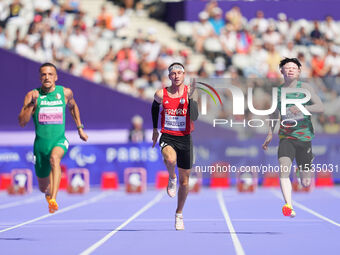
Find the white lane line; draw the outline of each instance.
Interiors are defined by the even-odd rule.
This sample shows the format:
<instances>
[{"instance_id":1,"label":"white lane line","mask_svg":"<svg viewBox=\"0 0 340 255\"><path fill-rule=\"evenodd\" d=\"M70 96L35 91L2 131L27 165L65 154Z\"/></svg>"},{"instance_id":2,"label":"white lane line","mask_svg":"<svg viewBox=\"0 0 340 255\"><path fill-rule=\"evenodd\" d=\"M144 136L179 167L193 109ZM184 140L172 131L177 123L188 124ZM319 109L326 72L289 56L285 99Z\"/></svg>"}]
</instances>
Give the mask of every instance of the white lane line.
<instances>
[{"instance_id":1,"label":"white lane line","mask_svg":"<svg viewBox=\"0 0 340 255\"><path fill-rule=\"evenodd\" d=\"M236 232L233 226L227 209L224 201L222 192L223 191L219 190L217 192L217 198L221 209L228 227L230 233L235 249L237 255L245 255L244 249L243 248L239 240Z\"/></svg>"},{"instance_id":2,"label":"white lane line","mask_svg":"<svg viewBox=\"0 0 340 255\"><path fill-rule=\"evenodd\" d=\"M8 228L0 230L0 233L15 229L31 223L33 223L46 218L56 215L75 209L89 204L94 203L113 193L105 193L107 192L99 194L99 195L81 202L75 204L62 209L53 214L46 214L36 218L24 222Z\"/></svg>"},{"instance_id":3,"label":"white lane line","mask_svg":"<svg viewBox=\"0 0 340 255\"><path fill-rule=\"evenodd\" d=\"M43 197L42 195L38 195L38 196L31 197L27 199L13 202L9 203L3 204L0 205L0 210L3 209L5 209L18 206L29 204L43 199Z\"/></svg>"},{"instance_id":4,"label":"white lane line","mask_svg":"<svg viewBox=\"0 0 340 255\"><path fill-rule=\"evenodd\" d=\"M337 190L330 188L326 188L328 189L324 189L325 191L329 193L335 197L340 198L340 192Z\"/></svg>"},{"instance_id":5,"label":"white lane line","mask_svg":"<svg viewBox=\"0 0 340 255\"><path fill-rule=\"evenodd\" d=\"M164 191L158 193L155 198L154 198L139 210L128 219L119 226L114 230L95 243L91 246L79 254L82 255L86 255L90 254L102 245L107 241L114 235L123 228L143 213L149 209L153 206L160 201L164 194Z\"/></svg>"},{"instance_id":6,"label":"white lane line","mask_svg":"<svg viewBox=\"0 0 340 255\"><path fill-rule=\"evenodd\" d=\"M332 220L325 216L324 216L317 212L307 207L302 204L297 202L294 200L292 200L294 206L299 208L317 217L334 225L338 227L340 227L340 224ZM281 199L282 199L281 193L276 190L271 190L275 196Z\"/></svg>"}]
</instances>

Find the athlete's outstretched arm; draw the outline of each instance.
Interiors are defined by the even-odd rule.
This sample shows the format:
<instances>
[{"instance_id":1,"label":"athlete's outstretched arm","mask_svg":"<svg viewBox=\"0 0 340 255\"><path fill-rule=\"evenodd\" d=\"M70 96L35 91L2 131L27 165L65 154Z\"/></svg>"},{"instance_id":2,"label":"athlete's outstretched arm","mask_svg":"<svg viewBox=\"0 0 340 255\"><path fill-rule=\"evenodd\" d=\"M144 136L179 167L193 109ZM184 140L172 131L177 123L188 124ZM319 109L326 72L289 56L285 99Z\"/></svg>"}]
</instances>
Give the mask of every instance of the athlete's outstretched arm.
<instances>
[{"instance_id":1,"label":"athlete's outstretched arm","mask_svg":"<svg viewBox=\"0 0 340 255\"><path fill-rule=\"evenodd\" d=\"M277 120L279 120L279 112L277 108L275 111L275 112L270 115L270 119L276 121L269 121L269 129L268 134L262 146L263 149L266 150L267 150L268 146L271 141L273 136L273 132L275 128Z\"/></svg>"},{"instance_id":2,"label":"athlete's outstretched arm","mask_svg":"<svg viewBox=\"0 0 340 255\"><path fill-rule=\"evenodd\" d=\"M19 120L19 125L22 127L24 127L29 121L31 117L34 112L35 111L37 98L39 97L39 92L36 90L32 90L26 94L24 101L24 104L22 108L18 118Z\"/></svg>"},{"instance_id":3,"label":"athlete's outstretched arm","mask_svg":"<svg viewBox=\"0 0 340 255\"><path fill-rule=\"evenodd\" d=\"M305 105L304 107L311 113L320 113L324 112L324 106L321 100L313 88L309 85L305 83L303 83L302 86L302 88L307 89L311 94L311 100L313 104L311 105ZM296 114L300 112L299 108L295 105L289 108L292 113Z\"/></svg>"},{"instance_id":4,"label":"athlete's outstretched arm","mask_svg":"<svg viewBox=\"0 0 340 255\"><path fill-rule=\"evenodd\" d=\"M154 96L154 100L152 105L151 114L152 112L153 130L153 134L152 138L153 142L153 146L151 147L154 147L157 142L159 136L158 127L159 108L161 103L162 103L163 97L163 90L157 90Z\"/></svg>"},{"instance_id":5,"label":"athlete's outstretched arm","mask_svg":"<svg viewBox=\"0 0 340 255\"><path fill-rule=\"evenodd\" d=\"M83 128L84 128L81 122L80 118L80 114L79 109L73 96L73 94L72 90L68 88L64 88L64 92L65 98L67 102L67 105L69 109L73 119L75 121L78 131L79 135L82 140L87 141L88 137L88 135L84 132Z\"/></svg>"},{"instance_id":6,"label":"athlete's outstretched arm","mask_svg":"<svg viewBox=\"0 0 340 255\"><path fill-rule=\"evenodd\" d=\"M197 100L198 96L197 92L195 88L196 88L196 79L194 78L192 83L189 88L189 92L188 96L189 100L189 111L191 120L196 121L198 118L199 114L198 109L198 105Z\"/></svg>"},{"instance_id":7,"label":"athlete's outstretched arm","mask_svg":"<svg viewBox=\"0 0 340 255\"><path fill-rule=\"evenodd\" d=\"M308 111L312 113L320 113L324 112L324 107L323 103L320 98L315 91L314 88L307 84L303 84L302 88L303 87L307 88L310 91L311 95L311 100L313 103L314 104L305 106Z\"/></svg>"}]
</instances>

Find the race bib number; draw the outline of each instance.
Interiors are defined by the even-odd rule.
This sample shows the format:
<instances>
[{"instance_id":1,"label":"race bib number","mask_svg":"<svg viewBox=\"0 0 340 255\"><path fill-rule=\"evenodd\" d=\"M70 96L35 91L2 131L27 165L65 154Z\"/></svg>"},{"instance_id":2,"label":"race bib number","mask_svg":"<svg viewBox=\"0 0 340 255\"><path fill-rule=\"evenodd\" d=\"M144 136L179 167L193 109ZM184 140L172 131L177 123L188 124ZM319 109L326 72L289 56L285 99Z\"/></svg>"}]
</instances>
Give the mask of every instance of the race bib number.
<instances>
[{"instance_id":1,"label":"race bib number","mask_svg":"<svg viewBox=\"0 0 340 255\"><path fill-rule=\"evenodd\" d=\"M287 108L286 115L282 115L282 120L292 119L297 121L305 119L304 118L304 116L302 112L300 110L299 112L295 114L291 112L290 108Z\"/></svg>"},{"instance_id":2,"label":"race bib number","mask_svg":"<svg viewBox=\"0 0 340 255\"><path fill-rule=\"evenodd\" d=\"M41 107L38 115L38 119L40 124L62 124L63 122L63 107L43 107L42 109Z\"/></svg>"},{"instance_id":3,"label":"race bib number","mask_svg":"<svg viewBox=\"0 0 340 255\"><path fill-rule=\"evenodd\" d=\"M164 125L165 129L175 131L185 131L186 127L186 116L174 116L166 114L165 117L165 123Z\"/></svg>"}]
</instances>

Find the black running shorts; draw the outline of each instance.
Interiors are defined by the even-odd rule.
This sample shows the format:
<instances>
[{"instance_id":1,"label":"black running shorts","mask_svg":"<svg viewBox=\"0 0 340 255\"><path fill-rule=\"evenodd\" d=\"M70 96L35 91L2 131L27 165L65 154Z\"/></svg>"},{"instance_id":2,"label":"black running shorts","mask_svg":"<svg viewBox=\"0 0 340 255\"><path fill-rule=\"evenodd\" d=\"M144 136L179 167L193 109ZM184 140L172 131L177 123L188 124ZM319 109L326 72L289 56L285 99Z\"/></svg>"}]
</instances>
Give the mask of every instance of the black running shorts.
<instances>
[{"instance_id":1,"label":"black running shorts","mask_svg":"<svg viewBox=\"0 0 340 255\"><path fill-rule=\"evenodd\" d=\"M177 167L185 169L191 169L193 164L193 150L192 139L191 135L181 136L176 136L163 133L161 136L159 143L162 151L166 146L170 146L175 150L177 158Z\"/></svg>"},{"instance_id":2,"label":"black running shorts","mask_svg":"<svg viewBox=\"0 0 340 255\"><path fill-rule=\"evenodd\" d=\"M312 146L311 141L303 141L285 138L280 140L278 151L278 158L285 157L289 157L293 163L295 157L296 163L299 170L309 170L311 166L312 161L313 163L314 156L312 152Z\"/></svg>"}]
</instances>

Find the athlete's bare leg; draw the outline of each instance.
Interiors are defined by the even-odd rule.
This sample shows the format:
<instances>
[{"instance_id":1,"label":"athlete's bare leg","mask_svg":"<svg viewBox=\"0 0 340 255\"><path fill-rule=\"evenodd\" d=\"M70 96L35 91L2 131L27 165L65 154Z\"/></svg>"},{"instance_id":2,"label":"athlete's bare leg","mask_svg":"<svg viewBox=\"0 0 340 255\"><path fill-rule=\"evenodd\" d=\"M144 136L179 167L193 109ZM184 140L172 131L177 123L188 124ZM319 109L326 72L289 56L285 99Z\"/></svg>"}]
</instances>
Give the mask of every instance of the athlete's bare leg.
<instances>
[{"instance_id":1,"label":"athlete's bare leg","mask_svg":"<svg viewBox=\"0 0 340 255\"><path fill-rule=\"evenodd\" d=\"M52 151L50 156L51 174L51 189L50 187L51 193L51 198L55 200L58 192L61 178L61 170L60 163L62 158L64 154L64 150L60 147L54 147Z\"/></svg>"},{"instance_id":2,"label":"athlete's bare leg","mask_svg":"<svg viewBox=\"0 0 340 255\"><path fill-rule=\"evenodd\" d=\"M286 204L292 205L292 187L291 182L289 177L291 169L292 163L291 159L288 157L280 157L279 160L281 172L280 173L280 178L281 190Z\"/></svg>"},{"instance_id":3,"label":"athlete's bare leg","mask_svg":"<svg viewBox=\"0 0 340 255\"><path fill-rule=\"evenodd\" d=\"M189 188L189 180L190 170L192 169L186 169L178 168L179 172L179 182L178 199L178 203L176 211L176 213L181 214L188 194Z\"/></svg>"},{"instance_id":4,"label":"athlete's bare leg","mask_svg":"<svg viewBox=\"0 0 340 255\"><path fill-rule=\"evenodd\" d=\"M49 177L41 178L38 177L38 181L39 189L42 193L46 194L50 194L50 175Z\"/></svg>"},{"instance_id":5,"label":"athlete's bare leg","mask_svg":"<svg viewBox=\"0 0 340 255\"><path fill-rule=\"evenodd\" d=\"M164 162L167 168L169 175L170 178L172 179L176 178L175 170L177 158L176 152L172 147L168 145L162 149L162 153L164 160Z\"/></svg>"},{"instance_id":6,"label":"athlete's bare leg","mask_svg":"<svg viewBox=\"0 0 340 255\"><path fill-rule=\"evenodd\" d=\"M301 183L303 187L309 187L311 184L311 182L313 175L312 171L307 170L303 170L299 172L301 180Z\"/></svg>"}]
</instances>

